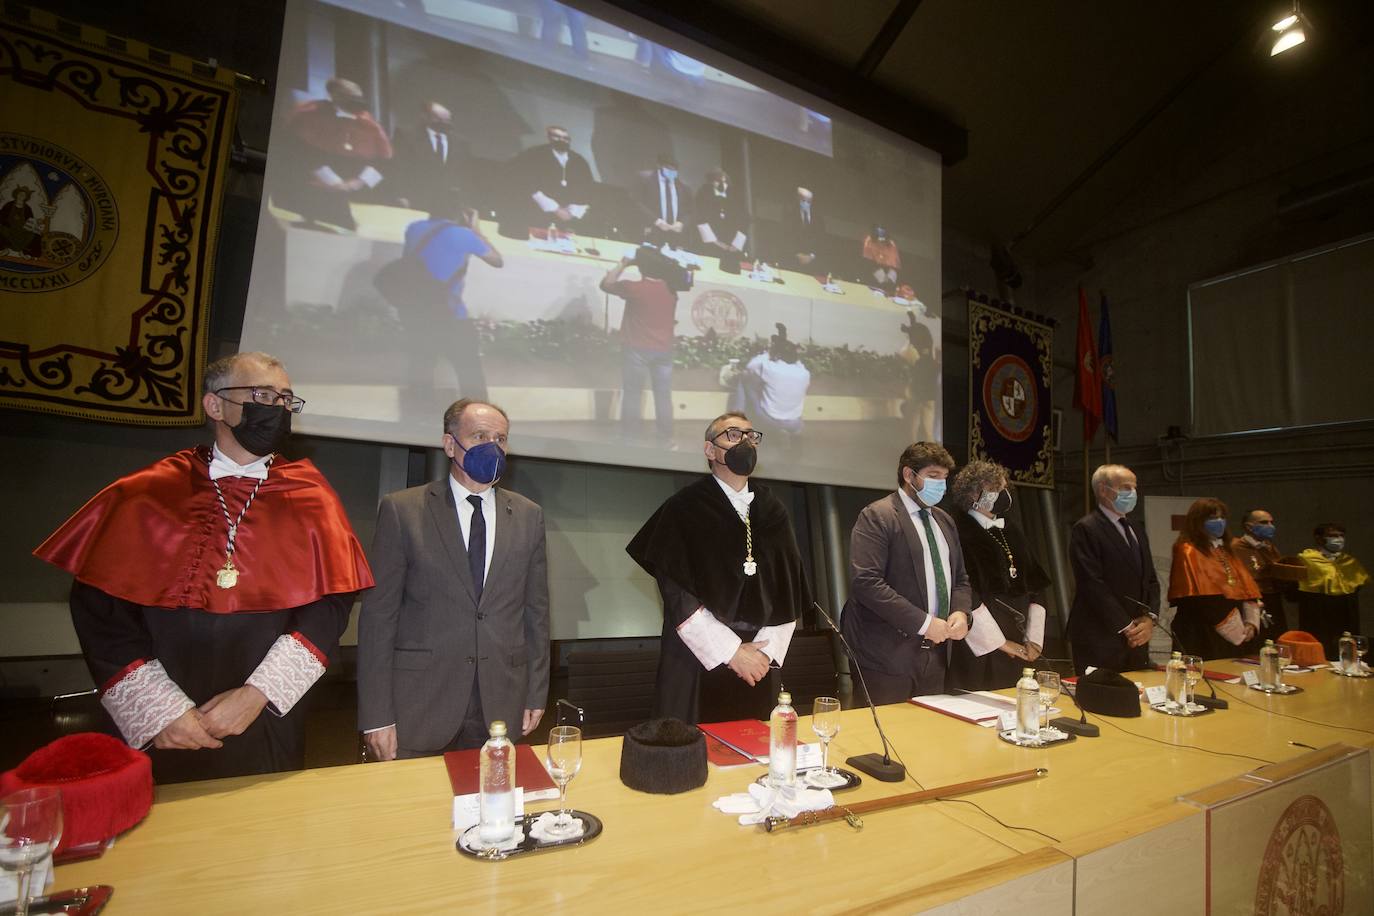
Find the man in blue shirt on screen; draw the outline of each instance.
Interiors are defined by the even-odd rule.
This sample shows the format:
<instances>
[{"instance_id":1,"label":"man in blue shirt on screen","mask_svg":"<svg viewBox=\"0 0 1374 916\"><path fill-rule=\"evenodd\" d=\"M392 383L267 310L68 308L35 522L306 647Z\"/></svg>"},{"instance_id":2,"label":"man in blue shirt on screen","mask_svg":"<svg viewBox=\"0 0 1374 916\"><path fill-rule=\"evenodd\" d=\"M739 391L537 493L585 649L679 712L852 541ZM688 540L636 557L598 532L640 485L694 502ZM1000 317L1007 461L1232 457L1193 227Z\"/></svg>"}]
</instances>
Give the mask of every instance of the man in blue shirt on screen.
<instances>
[{"instance_id":1,"label":"man in blue shirt on screen","mask_svg":"<svg viewBox=\"0 0 1374 916\"><path fill-rule=\"evenodd\" d=\"M501 254L482 233L477 211L464 207L456 194L443 194L427 219L412 222L405 230L404 257L416 259L436 285L433 294L417 295L414 306L403 310L400 318L407 328L412 346L410 364L410 396L428 401L438 393L433 377L435 362L448 361L456 376L461 397L480 400L488 396L481 362L479 332L464 301L464 285L472 256L497 269L504 265Z\"/></svg>"}]
</instances>

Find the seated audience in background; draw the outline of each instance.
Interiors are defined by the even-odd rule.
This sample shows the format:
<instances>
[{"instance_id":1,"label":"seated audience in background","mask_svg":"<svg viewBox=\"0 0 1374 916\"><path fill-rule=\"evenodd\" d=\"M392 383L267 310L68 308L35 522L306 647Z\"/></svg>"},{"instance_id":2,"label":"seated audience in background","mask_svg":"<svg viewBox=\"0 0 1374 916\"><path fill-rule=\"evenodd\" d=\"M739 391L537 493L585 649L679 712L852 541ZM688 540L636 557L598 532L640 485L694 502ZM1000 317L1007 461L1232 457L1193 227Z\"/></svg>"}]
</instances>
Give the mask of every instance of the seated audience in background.
<instances>
[{"instance_id":1,"label":"seated audience in background","mask_svg":"<svg viewBox=\"0 0 1374 916\"><path fill-rule=\"evenodd\" d=\"M527 239L530 228L546 228L551 224L562 231L574 231L589 211L595 185L590 166L585 158L571 149L572 138L569 130L559 124L546 127L546 143L524 150L512 159L508 169L515 197L509 219L503 214L501 231L504 236Z\"/></svg>"},{"instance_id":2,"label":"seated audience in background","mask_svg":"<svg viewBox=\"0 0 1374 916\"><path fill-rule=\"evenodd\" d=\"M370 759L384 761L479 747L486 742L493 719L505 722L512 736L531 734L547 706L550 667L549 602L544 515L538 504L498 484L505 472L509 419L496 405L464 399L451 404L443 414L442 447L451 464L444 479L386 495L381 502L372 550L378 585L364 600L358 623L358 721Z\"/></svg>"},{"instance_id":3,"label":"seated audience in background","mask_svg":"<svg viewBox=\"0 0 1374 916\"><path fill-rule=\"evenodd\" d=\"M336 493L309 460L288 460L277 453L289 438L292 414L304 409L281 362L265 353L245 352L218 360L206 368L202 406L212 428L213 444L175 453L104 488L34 551L36 556L72 574L71 618L102 705L129 746L149 752L156 782L163 783L277 772L305 766L305 696L324 672L347 625L355 593L371 587L374 579Z\"/></svg>"},{"instance_id":4,"label":"seated audience in background","mask_svg":"<svg viewBox=\"0 0 1374 916\"><path fill-rule=\"evenodd\" d=\"M949 651L946 640L960 641L968 635L971 610L971 589L954 520L935 506L944 498L947 477L955 461L941 444L919 441L907 447L899 458L897 491L864 507L852 528L850 555L850 596L839 622L875 704L897 703L914 696L941 693L945 690Z\"/></svg>"},{"instance_id":5,"label":"seated audience in background","mask_svg":"<svg viewBox=\"0 0 1374 916\"><path fill-rule=\"evenodd\" d=\"M643 217L644 239L657 247L667 243L676 248L685 248L690 238L685 234L686 226L692 225L692 195L690 190L678 177L678 163L671 154L660 154L656 168L637 175L633 195Z\"/></svg>"},{"instance_id":6,"label":"seated audience in background","mask_svg":"<svg viewBox=\"0 0 1374 916\"><path fill-rule=\"evenodd\" d=\"M633 257L626 256L601 279L600 289L625 301L620 328L622 352L622 385L621 416L623 432L627 438L639 437L643 419L642 397L646 379L650 384L653 395L657 444L667 447L673 440L672 372L677 293L669 281L669 273L683 273L677 264L653 248L641 246ZM630 265L638 267L639 279L627 280L621 276Z\"/></svg>"},{"instance_id":7,"label":"seated audience in background","mask_svg":"<svg viewBox=\"0 0 1374 916\"><path fill-rule=\"evenodd\" d=\"M748 219L747 209L731 184L727 173L721 168L707 173L706 181L698 191L693 212L697 221L696 229L701 243L699 247L702 253L719 255L723 260L733 255L737 263L747 243L746 231Z\"/></svg>"},{"instance_id":8,"label":"seated audience in background","mask_svg":"<svg viewBox=\"0 0 1374 916\"><path fill-rule=\"evenodd\" d=\"M798 435L802 429L804 404L811 380L811 373L802 363L798 346L788 338L786 326L778 322L768 349L752 358L735 376L734 390L729 401L729 409L742 411L756 418L756 428Z\"/></svg>"},{"instance_id":9,"label":"seated audience in background","mask_svg":"<svg viewBox=\"0 0 1374 916\"><path fill-rule=\"evenodd\" d=\"M1231 550L1226 541L1227 507L1215 498L1200 498L1190 506L1173 547L1168 601L1178 609L1171 628L1183 652L1207 659L1230 658L1241 654L1241 646L1253 641L1261 626L1260 590L1246 566Z\"/></svg>"},{"instance_id":10,"label":"seated audience in background","mask_svg":"<svg viewBox=\"0 0 1374 916\"><path fill-rule=\"evenodd\" d=\"M389 196L402 206L420 209L430 206L436 195L451 194L463 191L464 172L468 156L466 143L453 129L451 113L447 107L433 100L422 103L419 122L411 128L398 128L393 138L393 164L383 188Z\"/></svg>"},{"instance_id":11,"label":"seated audience in background","mask_svg":"<svg viewBox=\"0 0 1374 916\"><path fill-rule=\"evenodd\" d=\"M360 193L375 187L384 179L379 167L392 158L392 146L386 134L373 118L361 87L352 81L336 77L325 83L329 99L308 101L298 106L288 120L284 154L297 177L282 184L280 206L299 212L308 225L327 224L350 230L357 228L349 203Z\"/></svg>"},{"instance_id":12,"label":"seated audience in background","mask_svg":"<svg viewBox=\"0 0 1374 916\"><path fill-rule=\"evenodd\" d=\"M1322 643L1327 659L1338 659L1338 639L1344 631L1359 632L1359 592L1369 580L1369 575L1360 562L1346 551L1346 531L1343 525L1336 523L1322 523L1313 530L1317 545L1303 550L1299 555L1306 567L1306 573L1298 586L1299 624L1301 629L1311 633Z\"/></svg>"},{"instance_id":13,"label":"seated audience in background","mask_svg":"<svg viewBox=\"0 0 1374 916\"><path fill-rule=\"evenodd\" d=\"M995 463L976 459L959 471L945 501L953 514L972 591L972 622L967 638L952 644L947 685L968 690L1013 688L1023 668L1040 657L1044 641L1046 614L1042 595L1052 580L1031 551L1024 533L1007 516L1013 502L1005 468Z\"/></svg>"},{"instance_id":14,"label":"seated audience in background","mask_svg":"<svg viewBox=\"0 0 1374 916\"><path fill-rule=\"evenodd\" d=\"M1264 640L1273 639L1290 629L1285 608L1284 591L1291 590L1292 584L1274 577L1273 568L1280 560L1280 552L1273 543L1276 533L1274 516L1266 509L1250 509L1243 518L1243 533L1230 539L1230 550L1252 575L1259 589L1263 606L1263 617L1260 630L1254 644L1246 647L1248 652L1263 645Z\"/></svg>"},{"instance_id":15,"label":"seated audience in background","mask_svg":"<svg viewBox=\"0 0 1374 916\"><path fill-rule=\"evenodd\" d=\"M1082 676L1089 665L1118 672L1144 669L1149 663L1148 645L1153 631L1152 615L1158 611L1160 591L1145 530L1127 517L1137 504L1137 481L1134 473L1122 465L1101 465L1094 472L1090 482L1097 505L1073 525L1068 552L1076 588L1067 627L1076 673Z\"/></svg>"},{"instance_id":16,"label":"seated audience in background","mask_svg":"<svg viewBox=\"0 0 1374 916\"><path fill-rule=\"evenodd\" d=\"M891 295L896 291L898 272L901 266L900 255L895 243L889 236L886 228L880 225L875 225L870 234L863 240L862 257L869 265L871 284Z\"/></svg>"}]
</instances>

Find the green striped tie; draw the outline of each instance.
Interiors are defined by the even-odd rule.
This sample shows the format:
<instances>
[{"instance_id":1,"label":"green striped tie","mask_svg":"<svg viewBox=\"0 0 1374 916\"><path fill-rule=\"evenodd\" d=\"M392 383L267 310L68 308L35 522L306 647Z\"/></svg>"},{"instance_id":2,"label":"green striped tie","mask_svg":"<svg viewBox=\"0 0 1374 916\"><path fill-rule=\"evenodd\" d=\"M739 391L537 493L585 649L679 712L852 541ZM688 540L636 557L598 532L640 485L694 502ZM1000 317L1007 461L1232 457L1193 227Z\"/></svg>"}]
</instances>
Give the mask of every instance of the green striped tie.
<instances>
[{"instance_id":1,"label":"green striped tie","mask_svg":"<svg viewBox=\"0 0 1374 916\"><path fill-rule=\"evenodd\" d=\"M919 511L925 530L927 542L931 556L935 579L938 610L937 616L941 619L947 619L949 611L949 601L948 586L940 556L937 540L928 509L923 507Z\"/></svg>"}]
</instances>

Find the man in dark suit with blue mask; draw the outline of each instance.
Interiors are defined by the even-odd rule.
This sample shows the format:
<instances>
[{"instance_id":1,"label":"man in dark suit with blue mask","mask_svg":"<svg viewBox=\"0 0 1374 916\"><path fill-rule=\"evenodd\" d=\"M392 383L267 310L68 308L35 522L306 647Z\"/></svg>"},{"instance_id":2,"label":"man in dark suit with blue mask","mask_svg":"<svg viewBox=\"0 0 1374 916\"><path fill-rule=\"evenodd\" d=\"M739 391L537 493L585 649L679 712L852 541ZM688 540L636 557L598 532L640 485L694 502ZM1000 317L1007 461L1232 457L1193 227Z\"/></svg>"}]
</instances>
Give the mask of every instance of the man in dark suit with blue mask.
<instances>
[{"instance_id":1,"label":"man in dark suit with blue mask","mask_svg":"<svg viewBox=\"0 0 1374 916\"><path fill-rule=\"evenodd\" d=\"M858 516L851 535L850 568L850 598L844 608L840 625L863 673L874 704L896 703L915 696L943 693L949 652L945 641L966 638L971 616L971 593L955 521L936 506L944 496L947 478L955 463L947 450L937 443L917 442L907 447L899 461L897 491L868 505Z\"/></svg>"},{"instance_id":2,"label":"man in dark suit with blue mask","mask_svg":"<svg viewBox=\"0 0 1374 916\"><path fill-rule=\"evenodd\" d=\"M1076 671L1081 676L1089 666L1120 672L1143 669L1149 665L1148 647L1153 629L1152 615L1159 610L1160 589L1144 527L1127 518L1137 504L1137 480L1133 472L1121 465L1100 465L1090 479L1097 506L1072 526L1069 551L1076 588L1067 627Z\"/></svg>"},{"instance_id":3,"label":"man in dark suit with blue mask","mask_svg":"<svg viewBox=\"0 0 1374 916\"><path fill-rule=\"evenodd\" d=\"M451 463L443 480L389 494L382 499L371 555L378 585L363 603L358 629L358 717L370 760L390 760L481 747L493 719L506 722L513 735L529 735L539 723L547 702L550 663L548 582L543 511L537 504L497 484L504 474L509 421L504 411L492 404L465 399L453 403L444 414L443 448Z\"/></svg>"}]
</instances>

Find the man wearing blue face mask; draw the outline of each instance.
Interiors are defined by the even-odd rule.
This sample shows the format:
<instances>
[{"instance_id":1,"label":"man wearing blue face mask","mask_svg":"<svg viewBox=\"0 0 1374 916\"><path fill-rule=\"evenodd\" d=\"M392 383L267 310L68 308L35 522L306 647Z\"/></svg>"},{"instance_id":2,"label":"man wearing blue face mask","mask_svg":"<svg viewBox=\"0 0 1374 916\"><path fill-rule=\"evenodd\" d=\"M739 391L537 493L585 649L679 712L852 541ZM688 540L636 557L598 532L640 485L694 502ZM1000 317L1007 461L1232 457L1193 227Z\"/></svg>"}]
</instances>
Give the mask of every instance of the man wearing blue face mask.
<instances>
[{"instance_id":1,"label":"man wearing blue face mask","mask_svg":"<svg viewBox=\"0 0 1374 916\"><path fill-rule=\"evenodd\" d=\"M1072 526L1070 541L1070 560L1075 582L1075 593L1067 626L1076 671L1081 676L1089 666L1120 672L1143 669L1149 664L1148 647L1154 624L1150 616L1158 611L1161 591L1145 530L1127 517L1137 504L1137 480L1133 472L1121 465L1102 465L1095 470L1090 481L1098 505Z\"/></svg>"},{"instance_id":2,"label":"man wearing blue face mask","mask_svg":"<svg viewBox=\"0 0 1374 916\"><path fill-rule=\"evenodd\" d=\"M1289 629L1284 602L1284 591L1292 591L1296 567L1283 563L1280 552L1275 545L1276 527L1273 515L1268 510L1256 508L1248 511L1243 518L1243 534L1230 539L1231 551L1251 574L1259 588L1267 617L1262 626L1254 647L1262 646L1265 639L1276 639Z\"/></svg>"},{"instance_id":3,"label":"man wearing blue face mask","mask_svg":"<svg viewBox=\"0 0 1374 916\"><path fill-rule=\"evenodd\" d=\"M549 606L544 521L540 506L496 484L505 470L509 420L496 405L464 399L453 403L444 414L443 448L450 461L450 472L443 480L389 494L382 500L372 551L378 585L364 603L358 625L358 718L370 759L385 760L479 747L486 741L491 720L520 723L523 736L532 733L543 715L549 686Z\"/></svg>"},{"instance_id":4,"label":"man wearing blue face mask","mask_svg":"<svg viewBox=\"0 0 1374 916\"><path fill-rule=\"evenodd\" d=\"M644 223L644 239L657 247L666 243L675 248L683 247L687 237L684 232L686 226L692 225L693 196L690 190L679 178L676 157L661 153L655 169L638 174L635 199L643 215Z\"/></svg>"},{"instance_id":5,"label":"man wearing blue face mask","mask_svg":"<svg viewBox=\"0 0 1374 916\"><path fill-rule=\"evenodd\" d=\"M965 639L970 626L972 594L955 521L935 505L943 499L948 476L954 467L953 457L939 443L917 442L907 447L899 461L897 491L863 508L851 532L850 569L850 598L843 610L840 625L861 669L874 704L897 703L915 696L944 692L950 647L945 641Z\"/></svg>"}]
</instances>

